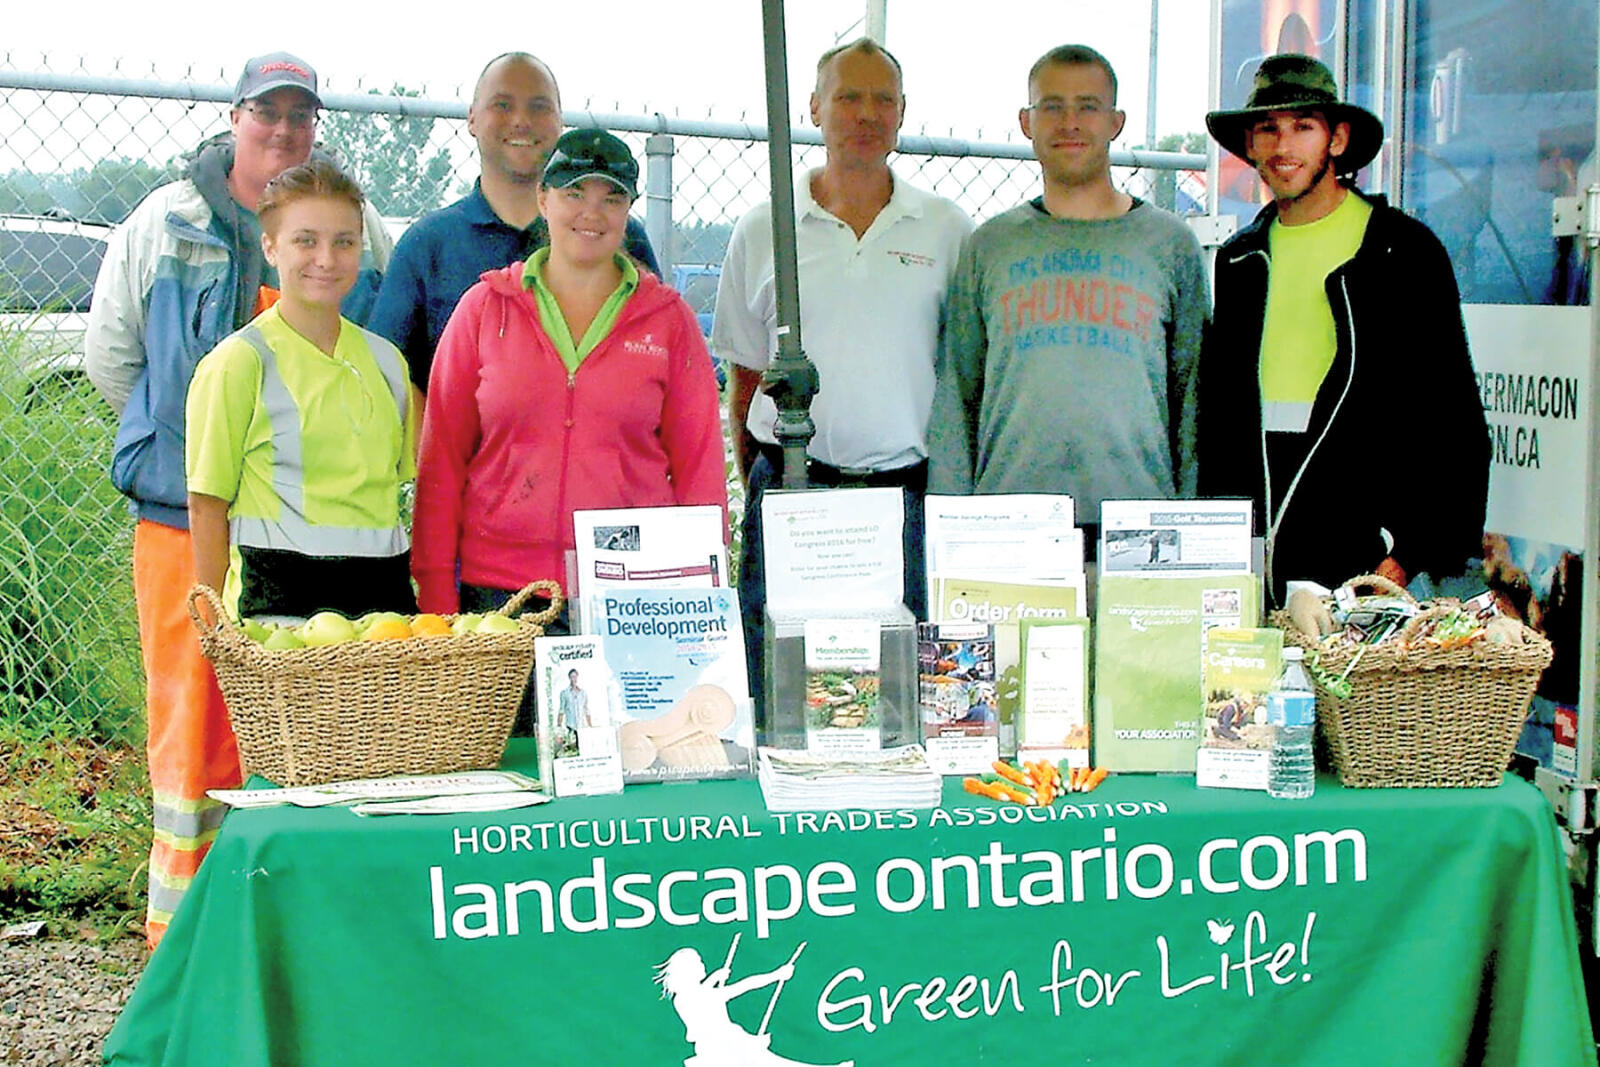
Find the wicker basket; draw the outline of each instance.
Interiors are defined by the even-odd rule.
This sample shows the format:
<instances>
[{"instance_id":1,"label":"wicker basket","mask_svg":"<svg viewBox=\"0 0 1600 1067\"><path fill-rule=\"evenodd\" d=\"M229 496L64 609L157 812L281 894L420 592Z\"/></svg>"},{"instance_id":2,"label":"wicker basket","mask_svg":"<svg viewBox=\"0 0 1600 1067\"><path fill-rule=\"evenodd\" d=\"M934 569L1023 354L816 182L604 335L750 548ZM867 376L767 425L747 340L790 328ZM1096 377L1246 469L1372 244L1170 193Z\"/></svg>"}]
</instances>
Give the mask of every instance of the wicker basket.
<instances>
[{"instance_id":1,"label":"wicker basket","mask_svg":"<svg viewBox=\"0 0 1600 1067\"><path fill-rule=\"evenodd\" d=\"M1501 783L1539 677L1553 655L1547 639L1523 625L1521 643L1490 643L1480 640L1453 650L1410 644L1424 624L1460 606L1446 599L1424 607L1395 640L1377 645L1350 645L1337 633L1321 640L1300 630L1284 611L1275 612L1271 621L1285 632L1285 640L1315 654L1320 670L1339 676L1359 657L1348 674L1352 694L1341 699L1317 683L1317 717L1337 773L1347 787L1492 787ZM1403 589L1378 576L1366 575L1346 583L1350 588L1373 587L1389 595L1408 596Z\"/></svg>"},{"instance_id":2,"label":"wicker basket","mask_svg":"<svg viewBox=\"0 0 1600 1067\"><path fill-rule=\"evenodd\" d=\"M290 650L266 650L226 619L219 596L205 585L190 592L189 610L199 631L201 648L214 667L233 724L243 769L282 785L309 785L350 778L436 773L497 766L534 661L534 640L563 606L558 583L541 581L523 588L500 611L511 616L538 592L551 598L549 610L520 617L518 631L350 643Z\"/></svg>"}]
</instances>

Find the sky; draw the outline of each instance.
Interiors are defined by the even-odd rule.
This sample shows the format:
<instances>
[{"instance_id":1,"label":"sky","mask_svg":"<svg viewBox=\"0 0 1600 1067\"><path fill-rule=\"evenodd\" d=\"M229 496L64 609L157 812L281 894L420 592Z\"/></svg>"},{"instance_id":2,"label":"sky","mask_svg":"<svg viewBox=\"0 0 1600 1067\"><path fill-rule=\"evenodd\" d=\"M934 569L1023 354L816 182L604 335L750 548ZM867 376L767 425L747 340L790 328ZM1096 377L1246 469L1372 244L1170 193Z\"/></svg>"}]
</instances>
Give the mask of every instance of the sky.
<instances>
[{"instance_id":1,"label":"sky","mask_svg":"<svg viewBox=\"0 0 1600 1067\"><path fill-rule=\"evenodd\" d=\"M192 0L145 0L132 20L125 0L76 0L67 33L60 9L31 3L7 14L3 63L14 69L84 70L106 75L117 61L124 76L180 79L192 64L195 79L231 82L248 55L284 48L315 65L329 91L387 90L397 82L436 98L464 98L484 61L503 50L528 50L544 58L557 73L568 108L590 101L593 110L765 122L760 0L613 0L603 5L522 3L484 5L478 17L439 19L441 4L398 0L382 5L346 0L319 0L314 21L273 23L272 8L255 6L232 17L197 10ZM1150 22L1149 0L985 0L980 6L956 0L887 0L886 43L904 65L908 132L996 141L1017 140L1016 110L1025 103L1026 70L1038 55L1059 43L1086 43L1105 53L1118 73L1127 124L1121 147L1144 141ZM1200 131L1206 104L1211 0L1160 0L1157 133ZM803 117L819 53L862 32L863 0L789 0L786 7L792 117Z\"/></svg>"}]
</instances>

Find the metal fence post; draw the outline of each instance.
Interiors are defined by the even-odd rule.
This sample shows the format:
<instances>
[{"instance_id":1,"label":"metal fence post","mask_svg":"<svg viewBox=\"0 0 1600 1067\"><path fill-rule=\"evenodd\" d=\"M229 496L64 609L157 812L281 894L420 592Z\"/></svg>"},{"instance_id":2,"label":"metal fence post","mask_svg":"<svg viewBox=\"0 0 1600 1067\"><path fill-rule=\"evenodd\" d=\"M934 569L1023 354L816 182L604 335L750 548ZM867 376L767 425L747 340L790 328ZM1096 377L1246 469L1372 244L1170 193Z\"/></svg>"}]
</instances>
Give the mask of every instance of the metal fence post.
<instances>
[{"instance_id":1,"label":"metal fence post","mask_svg":"<svg viewBox=\"0 0 1600 1067\"><path fill-rule=\"evenodd\" d=\"M674 259L672 213L674 137L667 134L653 134L646 138L645 148L647 165L646 184L646 212L645 225L648 237L662 271L663 279L671 284Z\"/></svg>"}]
</instances>

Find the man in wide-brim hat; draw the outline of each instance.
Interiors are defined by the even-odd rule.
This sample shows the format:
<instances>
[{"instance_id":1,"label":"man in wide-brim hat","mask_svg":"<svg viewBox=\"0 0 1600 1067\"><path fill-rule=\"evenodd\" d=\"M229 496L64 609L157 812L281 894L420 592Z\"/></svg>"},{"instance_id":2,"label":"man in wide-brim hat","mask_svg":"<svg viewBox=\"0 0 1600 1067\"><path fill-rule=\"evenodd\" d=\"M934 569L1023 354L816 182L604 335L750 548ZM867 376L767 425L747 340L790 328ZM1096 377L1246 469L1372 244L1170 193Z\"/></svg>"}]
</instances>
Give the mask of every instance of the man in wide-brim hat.
<instances>
[{"instance_id":1,"label":"man in wide-brim hat","mask_svg":"<svg viewBox=\"0 0 1600 1067\"><path fill-rule=\"evenodd\" d=\"M1284 603L1286 582L1306 578L1329 586L1372 571L1405 585L1423 572L1437 579L1460 573L1481 550L1490 447L1470 361L1456 281L1447 253L1426 225L1353 186L1353 178L1383 146L1383 123L1369 111L1341 100L1330 70L1312 57L1288 54L1265 59L1243 109L1208 113L1206 125L1220 146L1251 164L1274 199L1217 253L1215 312L1200 363L1200 480L1202 496L1251 496L1265 537L1267 584L1274 601ZM1446 458L1419 477L1401 480L1374 475L1407 468L1383 456L1401 447L1406 420L1420 416L1437 428Z\"/></svg>"}]
</instances>

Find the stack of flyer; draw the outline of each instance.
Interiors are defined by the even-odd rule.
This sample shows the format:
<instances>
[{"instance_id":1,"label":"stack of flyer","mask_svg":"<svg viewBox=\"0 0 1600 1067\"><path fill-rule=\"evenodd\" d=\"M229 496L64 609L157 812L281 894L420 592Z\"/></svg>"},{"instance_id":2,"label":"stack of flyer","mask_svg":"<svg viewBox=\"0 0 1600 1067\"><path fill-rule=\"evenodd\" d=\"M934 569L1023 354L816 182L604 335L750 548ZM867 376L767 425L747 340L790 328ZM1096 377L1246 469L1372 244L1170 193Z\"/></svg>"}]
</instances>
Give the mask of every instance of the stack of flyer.
<instances>
[{"instance_id":1,"label":"stack of flyer","mask_svg":"<svg viewBox=\"0 0 1600 1067\"><path fill-rule=\"evenodd\" d=\"M1087 677L1081 660L1068 670L1066 652L1048 662L1040 656L1035 676L1039 690L1051 693L1046 716L1037 719L1024 701L1022 626L1035 630L1039 647L1052 644L1041 632L1047 626L1070 626L1074 632L1053 642L1084 649L1087 637L1083 533L1075 524L1073 499L1063 495L927 496L926 501L926 555L931 625L922 629L925 668L922 673L924 744L934 765L953 773L972 773L978 762L979 715L961 715L960 725L950 722L951 676L971 675L971 670L955 663L953 671L943 670L951 642L983 640L974 633L949 627L985 627L992 635L992 682L973 675L965 696L983 714L992 692L993 713L987 731L999 753L1028 752L1033 758L1068 759L1073 766L1088 764Z\"/></svg>"},{"instance_id":2,"label":"stack of flyer","mask_svg":"<svg viewBox=\"0 0 1600 1067\"><path fill-rule=\"evenodd\" d=\"M837 756L797 749L760 748L758 776L769 811L823 811L845 809L925 809L938 807L942 790L942 778L930 765L921 746L909 745L875 751Z\"/></svg>"},{"instance_id":3,"label":"stack of flyer","mask_svg":"<svg viewBox=\"0 0 1600 1067\"><path fill-rule=\"evenodd\" d=\"M1186 501L1107 501L1102 504L1100 562L1096 611L1093 730L1097 765L1120 771L1194 771L1201 724L1202 651L1207 630L1253 627L1259 618L1260 584L1251 570L1251 504L1247 501Z\"/></svg>"},{"instance_id":4,"label":"stack of flyer","mask_svg":"<svg viewBox=\"0 0 1600 1067\"><path fill-rule=\"evenodd\" d=\"M737 596L728 586L722 509L713 506L618 509L575 513L576 560L571 583L581 636L537 639L535 679L542 755L549 757L556 795L611 792L626 783L749 776L753 769L755 745L752 709Z\"/></svg>"}]
</instances>

